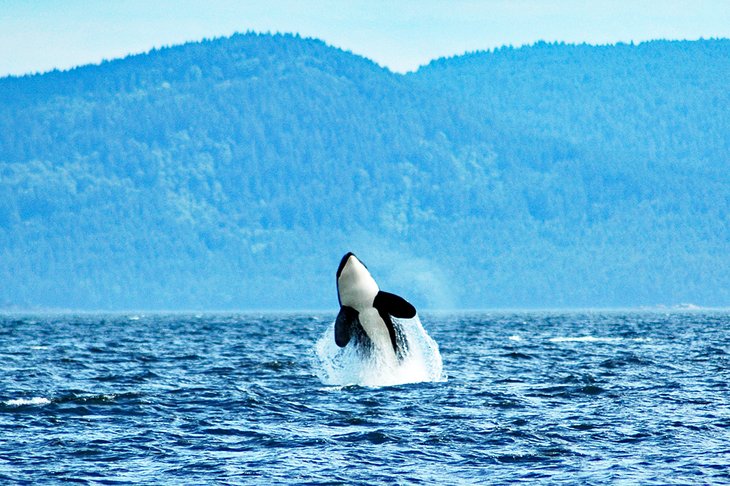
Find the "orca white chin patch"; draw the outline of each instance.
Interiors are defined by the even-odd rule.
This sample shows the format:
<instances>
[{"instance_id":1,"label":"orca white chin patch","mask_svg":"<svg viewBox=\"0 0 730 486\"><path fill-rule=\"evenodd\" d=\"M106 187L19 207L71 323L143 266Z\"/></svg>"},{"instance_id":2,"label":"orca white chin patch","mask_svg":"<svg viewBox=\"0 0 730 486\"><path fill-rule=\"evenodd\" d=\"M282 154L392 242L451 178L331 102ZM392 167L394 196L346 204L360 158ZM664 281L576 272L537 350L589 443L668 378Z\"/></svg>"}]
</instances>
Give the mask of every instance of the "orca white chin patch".
<instances>
[{"instance_id":1,"label":"orca white chin patch","mask_svg":"<svg viewBox=\"0 0 730 486\"><path fill-rule=\"evenodd\" d=\"M353 253L348 253L343 258L340 264L337 275L337 286L340 305L348 306L359 310L363 310L371 305L379 290L377 284L363 263Z\"/></svg>"}]
</instances>

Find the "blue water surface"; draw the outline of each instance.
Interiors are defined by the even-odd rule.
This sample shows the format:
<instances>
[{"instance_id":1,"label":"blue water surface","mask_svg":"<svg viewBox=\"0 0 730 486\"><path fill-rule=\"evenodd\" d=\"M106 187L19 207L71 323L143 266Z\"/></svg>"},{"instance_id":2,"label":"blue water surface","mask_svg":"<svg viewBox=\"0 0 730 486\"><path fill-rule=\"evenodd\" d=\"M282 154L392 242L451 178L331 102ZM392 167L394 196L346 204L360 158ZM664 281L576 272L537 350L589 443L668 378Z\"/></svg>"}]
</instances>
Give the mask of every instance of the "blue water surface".
<instances>
[{"instance_id":1,"label":"blue water surface","mask_svg":"<svg viewBox=\"0 0 730 486\"><path fill-rule=\"evenodd\" d=\"M315 344L335 318L329 314L77 315L0 315L0 482L36 483L71 480L91 484L157 483L302 484L482 484L531 483L606 484L729 483L730 473L730 314L726 312L644 313L611 312L567 313L513 313L425 314L420 320L439 346L447 380L380 387L325 385L319 377Z\"/></svg>"}]
</instances>

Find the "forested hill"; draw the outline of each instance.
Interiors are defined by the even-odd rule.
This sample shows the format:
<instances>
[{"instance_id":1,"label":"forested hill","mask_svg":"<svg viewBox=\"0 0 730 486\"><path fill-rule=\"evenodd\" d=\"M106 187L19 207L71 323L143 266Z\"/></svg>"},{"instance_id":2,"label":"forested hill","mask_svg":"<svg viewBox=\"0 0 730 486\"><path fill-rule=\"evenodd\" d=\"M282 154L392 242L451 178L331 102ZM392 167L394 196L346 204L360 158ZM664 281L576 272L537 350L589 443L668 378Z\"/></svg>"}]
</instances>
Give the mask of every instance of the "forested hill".
<instances>
[{"instance_id":1,"label":"forested hill","mask_svg":"<svg viewBox=\"0 0 730 486\"><path fill-rule=\"evenodd\" d=\"M539 44L437 60L413 73L398 76L356 55L298 36L245 34L169 48L63 72L0 80L0 308L195 309L337 308L334 275L341 254L353 250L366 262L383 288L408 296L418 308L616 306L692 303L715 306L730 304L730 40L663 42L610 46Z\"/></svg>"}]
</instances>

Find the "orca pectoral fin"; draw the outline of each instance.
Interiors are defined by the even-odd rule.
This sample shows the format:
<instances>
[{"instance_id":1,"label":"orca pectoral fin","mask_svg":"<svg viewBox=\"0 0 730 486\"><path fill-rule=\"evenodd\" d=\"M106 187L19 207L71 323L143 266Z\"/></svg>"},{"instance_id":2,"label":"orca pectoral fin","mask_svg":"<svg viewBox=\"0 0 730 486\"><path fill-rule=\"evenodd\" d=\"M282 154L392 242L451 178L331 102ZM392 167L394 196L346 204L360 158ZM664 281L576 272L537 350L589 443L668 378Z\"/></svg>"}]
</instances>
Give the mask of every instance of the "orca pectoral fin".
<instances>
[{"instance_id":1,"label":"orca pectoral fin","mask_svg":"<svg viewBox=\"0 0 730 486\"><path fill-rule=\"evenodd\" d=\"M353 308L346 306L342 306L337 316L335 323L335 342L340 347L345 347L360 324L359 323L358 312Z\"/></svg>"},{"instance_id":2,"label":"orca pectoral fin","mask_svg":"<svg viewBox=\"0 0 730 486\"><path fill-rule=\"evenodd\" d=\"M397 295L383 291L379 291L374 300L373 305L378 310L381 315L386 314L398 318L404 318L409 319L415 317L416 313L415 307L403 298Z\"/></svg>"},{"instance_id":3,"label":"orca pectoral fin","mask_svg":"<svg viewBox=\"0 0 730 486\"><path fill-rule=\"evenodd\" d=\"M395 353L398 358L402 359L408 351L408 345L400 326L393 322L392 317L408 319L415 317L416 311L414 306L401 297L391 293L379 291L374 300L373 305L377 310L388 330Z\"/></svg>"}]
</instances>

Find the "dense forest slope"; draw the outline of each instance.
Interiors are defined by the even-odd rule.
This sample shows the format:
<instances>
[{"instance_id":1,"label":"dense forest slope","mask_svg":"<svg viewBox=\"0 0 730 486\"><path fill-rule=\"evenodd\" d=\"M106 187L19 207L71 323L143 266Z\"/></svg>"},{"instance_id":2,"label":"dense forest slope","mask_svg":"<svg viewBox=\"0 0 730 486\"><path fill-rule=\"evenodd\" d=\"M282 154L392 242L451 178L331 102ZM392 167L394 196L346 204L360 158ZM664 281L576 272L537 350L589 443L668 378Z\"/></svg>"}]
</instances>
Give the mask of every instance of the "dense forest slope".
<instances>
[{"instance_id":1,"label":"dense forest slope","mask_svg":"<svg viewBox=\"0 0 730 486\"><path fill-rule=\"evenodd\" d=\"M394 74L361 57L297 36L247 34L179 46L69 71L0 80L0 307L193 309L336 308L334 275L340 255L352 249L367 263L383 287L407 295L419 307L511 307L622 306L690 302L708 306L730 304L730 41L664 42L599 47L545 44L440 59L408 75Z\"/></svg>"}]
</instances>

